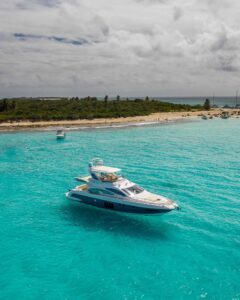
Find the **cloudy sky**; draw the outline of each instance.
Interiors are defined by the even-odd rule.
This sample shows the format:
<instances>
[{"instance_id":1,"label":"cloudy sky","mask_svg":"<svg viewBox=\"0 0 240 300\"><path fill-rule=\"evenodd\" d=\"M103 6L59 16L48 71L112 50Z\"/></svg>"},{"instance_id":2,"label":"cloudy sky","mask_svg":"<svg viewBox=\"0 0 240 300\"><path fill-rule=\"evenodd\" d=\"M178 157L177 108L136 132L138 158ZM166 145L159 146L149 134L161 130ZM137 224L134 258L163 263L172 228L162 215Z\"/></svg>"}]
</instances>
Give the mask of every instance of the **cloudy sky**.
<instances>
[{"instance_id":1,"label":"cloudy sky","mask_svg":"<svg viewBox=\"0 0 240 300\"><path fill-rule=\"evenodd\" d=\"M25 96L102 96L106 94L114 96L118 94L122 96L194 96L233 95L240 86L240 0L88 0L0 0L0 97Z\"/></svg>"}]
</instances>

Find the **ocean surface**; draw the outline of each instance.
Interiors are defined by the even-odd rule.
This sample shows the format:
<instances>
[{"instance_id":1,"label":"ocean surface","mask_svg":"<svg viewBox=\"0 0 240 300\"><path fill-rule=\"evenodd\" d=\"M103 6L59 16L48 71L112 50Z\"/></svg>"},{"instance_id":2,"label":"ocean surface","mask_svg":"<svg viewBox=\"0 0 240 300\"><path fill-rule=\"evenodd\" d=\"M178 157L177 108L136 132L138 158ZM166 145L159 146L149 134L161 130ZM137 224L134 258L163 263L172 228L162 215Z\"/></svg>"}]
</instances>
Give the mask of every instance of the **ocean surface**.
<instances>
[{"instance_id":1,"label":"ocean surface","mask_svg":"<svg viewBox=\"0 0 240 300\"><path fill-rule=\"evenodd\" d=\"M233 96L221 96L223 97L215 96L207 96L195 97L197 96L189 97L171 97L167 96L169 97L150 97L150 99L155 99L160 101L173 103L178 104L199 105L203 105L207 97L210 101L211 107L212 105L216 105L220 107L226 106L226 105L230 107L235 107L236 105L240 106L240 97L236 96L232 97ZM142 99L146 99L142 97L130 97L129 99L133 100L137 98ZM122 98L125 99L127 98Z\"/></svg>"},{"instance_id":2,"label":"ocean surface","mask_svg":"<svg viewBox=\"0 0 240 300\"><path fill-rule=\"evenodd\" d=\"M155 126L67 132L66 141L56 141L54 132L0 133L0 299L40 299L105 299L149 299L240 299L240 119L215 119ZM87 174L87 163L93 157L102 157L108 165L122 168L124 175L151 191L162 194L177 201L182 209L160 216L147 216L126 214L103 210L71 202L65 198L64 193L76 185L73 177Z\"/></svg>"},{"instance_id":3,"label":"ocean surface","mask_svg":"<svg viewBox=\"0 0 240 300\"><path fill-rule=\"evenodd\" d=\"M235 107L236 105L240 105L240 100L239 98L227 96L223 97L216 97L210 96L212 97L207 96L205 97L161 97L155 98L161 101L174 103L179 104L184 104L195 105L199 105L197 104L203 105L207 97L210 101L211 106L212 105L216 105L220 107L226 106Z\"/></svg>"}]
</instances>

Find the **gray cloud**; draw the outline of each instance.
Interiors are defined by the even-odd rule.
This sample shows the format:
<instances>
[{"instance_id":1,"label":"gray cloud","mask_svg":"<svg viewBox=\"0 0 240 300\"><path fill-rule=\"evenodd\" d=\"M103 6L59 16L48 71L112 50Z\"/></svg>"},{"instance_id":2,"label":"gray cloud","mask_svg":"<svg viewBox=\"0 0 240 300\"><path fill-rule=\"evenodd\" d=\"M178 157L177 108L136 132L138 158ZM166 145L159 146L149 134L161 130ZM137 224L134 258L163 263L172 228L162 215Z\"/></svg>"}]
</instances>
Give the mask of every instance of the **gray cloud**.
<instances>
[{"instance_id":1,"label":"gray cloud","mask_svg":"<svg viewBox=\"0 0 240 300\"><path fill-rule=\"evenodd\" d=\"M179 20L182 16L183 13L181 8L178 6L179 7L174 7L174 12L173 17L174 21L175 21Z\"/></svg>"},{"instance_id":2,"label":"gray cloud","mask_svg":"<svg viewBox=\"0 0 240 300\"><path fill-rule=\"evenodd\" d=\"M11 0L10 3L3 0L0 4L0 97L23 95L33 96L40 95L90 95L119 94L128 96L147 95L200 95L208 93L229 94L239 86L240 39L239 20L240 4L237 0L232 0L230 6L228 0L218 1L182 0L180 6L177 0L124 0L120 1L100 0L32 0Z\"/></svg>"},{"instance_id":3,"label":"gray cloud","mask_svg":"<svg viewBox=\"0 0 240 300\"><path fill-rule=\"evenodd\" d=\"M238 72L239 70L239 69L235 60L236 58L233 56L223 56L219 55L217 58L217 63L216 67L218 70L222 70L228 72Z\"/></svg>"}]
</instances>

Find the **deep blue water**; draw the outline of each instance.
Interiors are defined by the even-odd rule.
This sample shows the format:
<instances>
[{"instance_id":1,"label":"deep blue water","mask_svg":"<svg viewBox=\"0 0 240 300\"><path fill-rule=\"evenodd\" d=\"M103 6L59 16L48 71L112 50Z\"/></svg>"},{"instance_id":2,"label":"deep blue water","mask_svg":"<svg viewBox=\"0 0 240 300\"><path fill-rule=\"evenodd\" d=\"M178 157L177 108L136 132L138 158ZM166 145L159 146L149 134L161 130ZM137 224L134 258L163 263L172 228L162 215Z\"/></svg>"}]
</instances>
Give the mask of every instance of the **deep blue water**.
<instances>
[{"instance_id":1,"label":"deep blue water","mask_svg":"<svg viewBox=\"0 0 240 300\"><path fill-rule=\"evenodd\" d=\"M240 119L214 120L165 125L133 128L68 132L66 141L56 141L54 132L32 132L0 134L0 299L7 299L189 299L240 299ZM64 198L64 193L76 184L73 178L78 175L86 175L88 161L95 156L104 158L106 164L123 168L123 174L151 191L162 194L177 201L183 209L161 216L147 216L123 214L73 203Z\"/></svg>"}]
</instances>

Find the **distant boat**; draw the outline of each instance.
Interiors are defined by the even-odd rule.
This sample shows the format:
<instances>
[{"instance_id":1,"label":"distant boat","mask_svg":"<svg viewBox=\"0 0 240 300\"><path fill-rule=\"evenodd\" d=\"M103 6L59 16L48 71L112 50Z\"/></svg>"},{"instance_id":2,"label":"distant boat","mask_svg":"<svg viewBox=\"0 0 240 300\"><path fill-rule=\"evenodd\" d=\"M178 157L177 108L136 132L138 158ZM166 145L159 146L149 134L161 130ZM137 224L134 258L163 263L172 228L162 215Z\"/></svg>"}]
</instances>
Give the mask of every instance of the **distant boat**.
<instances>
[{"instance_id":1,"label":"distant boat","mask_svg":"<svg viewBox=\"0 0 240 300\"><path fill-rule=\"evenodd\" d=\"M205 115L203 115L202 118L203 120L207 120L209 118Z\"/></svg>"},{"instance_id":2,"label":"distant boat","mask_svg":"<svg viewBox=\"0 0 240 300\"><path fill-rule=\"evenodd\" d=\"M64 131L62 130L57 130L56 137L58 139L64 139L66 135Z\"/></svg>"},{"instance_id":3,"label":"distant boat","mask_svg":"<svg viewBox=\"0 0 240 300\"><path fill-rule=\"evenodd\" d=\"M223 119L228 119L230 116L228 112L222 112L221 117Z\"/></svg>"}]
</instances>

